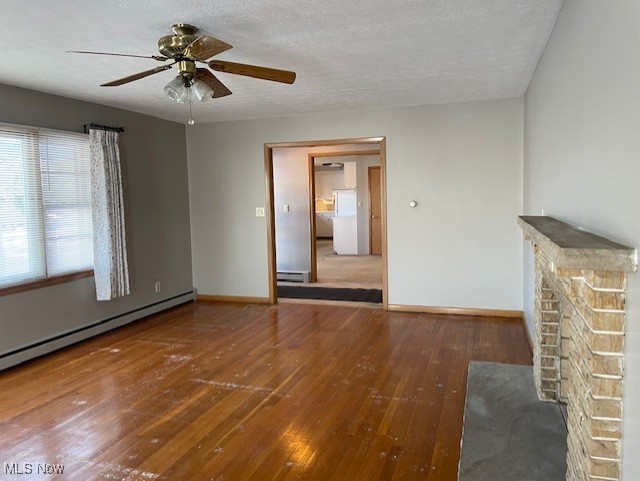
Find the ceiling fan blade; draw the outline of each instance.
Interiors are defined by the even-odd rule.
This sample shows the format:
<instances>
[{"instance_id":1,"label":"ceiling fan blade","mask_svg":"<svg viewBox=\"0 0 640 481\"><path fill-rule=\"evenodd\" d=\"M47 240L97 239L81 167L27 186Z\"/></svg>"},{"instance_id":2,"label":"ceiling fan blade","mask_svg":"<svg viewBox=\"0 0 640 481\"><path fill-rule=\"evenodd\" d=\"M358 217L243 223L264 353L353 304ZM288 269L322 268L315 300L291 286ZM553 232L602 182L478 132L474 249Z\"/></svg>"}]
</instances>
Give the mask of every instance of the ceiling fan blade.
<instances>
[{"instance_id":1,"label":"ceiling fan blade","mask_svg":"<svg viewBox=\"0 0 640 481\"><path fill-rule=\"evenodd\" d=\"M220 53L232 48L232 46L220 40L210 36L202 35L187 46L184 52L185 56L197 59L197 60L204 61Z\"/></svg>"},{"instance_id":2,"label":"ceiling fan blade","mask_svg":"<svg viewBox=\"0 0 640 481\"><path fill-rule=\"evenodd\" d=\"M267 80L290 84L294 83L296 76L295 72L288 71L264 67L237 63L225 61L211 60L208 64L210 68L216 71L247 76Z\"/></svg>"},{"instance_id":3,"label":"ceiling fan blade","mask_svg":"<svg viewBox=\"0 0 640 481\"><path fill-rule=\"evenodd\" d=\"M153 59L159 61L164 61L169 60L169 58L161 56L154 55L150 56L146 56L126 54L114 53L101 52L85 51L67 51L67 53L73 53L88 54L101 55L116 56L127 57L144 58Z\"/></svg>"},{"instance_id":4,"label":"ceiling fan blade","mask_svg":"<svg viewBox=\"0 0 640 481\"><path fill-rule=\"evenodd\" d=\"M195 78L196 80L200 80L206 83L213 91L212 98L218 98L226 96L233 94L215 75L208 70L203 68L198 68Z\"/></svg>"},{"instance_id":5,"label":"ceiling fan blade","mask_svg":"<svg viewBox=\"0 0 640 481\"><path fill-rule=\"evenodd\" d=\"M164 65L166 66L161 66L145 71L141 72L119 79L100 85L102 86L118 86L127 83L149 76L172 68L172 65Z\"/></svg>"}]
</instances>

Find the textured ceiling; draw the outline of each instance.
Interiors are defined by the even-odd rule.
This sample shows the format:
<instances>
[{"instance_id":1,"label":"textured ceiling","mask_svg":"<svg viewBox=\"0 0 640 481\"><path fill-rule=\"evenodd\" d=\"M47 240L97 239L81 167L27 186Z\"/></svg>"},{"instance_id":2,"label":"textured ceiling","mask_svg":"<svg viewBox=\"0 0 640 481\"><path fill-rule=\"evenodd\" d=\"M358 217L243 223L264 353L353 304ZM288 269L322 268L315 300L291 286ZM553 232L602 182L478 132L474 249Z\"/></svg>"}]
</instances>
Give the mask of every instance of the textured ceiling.
<instances>
[{"instance_id":1,"label":"textured ceiling","mask_svg":"<svg viewBox=\"0 0 640 481\"><path fill-rule=\"evenodd\" d=\"M296 84L287 85L221 73L217 76L231 89L233 95L194 106L194 118L199 122L287 116L320 111L380 108L523 96L564 0L258 0L177 1L157 0L104 0L100 1L60 0L2 0L2 38L0 82L122 108L184 123L189 109L166 98L161 89L175 74L175 69L118 87L98 87L102 83L160 65L153 60L64 53L68 50L89 50L146 55L157 54L157 39L171 33L170 25L180 22L193 24L205 32L234 46L215 58L297 71Z\"/></svg>"}]
</instances>

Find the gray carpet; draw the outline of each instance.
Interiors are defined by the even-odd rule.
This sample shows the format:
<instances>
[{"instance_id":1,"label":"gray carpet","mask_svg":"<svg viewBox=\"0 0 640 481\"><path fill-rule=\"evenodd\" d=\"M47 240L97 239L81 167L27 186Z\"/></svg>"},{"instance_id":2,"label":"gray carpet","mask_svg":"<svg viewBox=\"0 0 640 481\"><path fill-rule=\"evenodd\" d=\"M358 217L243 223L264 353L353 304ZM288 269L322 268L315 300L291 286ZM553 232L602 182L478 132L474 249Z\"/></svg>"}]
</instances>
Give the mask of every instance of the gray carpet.
<instances>
[{"instance_id":1,"label":"gray carpet","mask_svg":"<svg viewBox=\"0 0 640 481\"><path fill-rule=\"evenodd\" d=\"M469 366L462 445L458 481L564 481L566 474L566 428L559 405L538 400L534 385L532 367L472 361Z\"/></svg>"}]
</instances>

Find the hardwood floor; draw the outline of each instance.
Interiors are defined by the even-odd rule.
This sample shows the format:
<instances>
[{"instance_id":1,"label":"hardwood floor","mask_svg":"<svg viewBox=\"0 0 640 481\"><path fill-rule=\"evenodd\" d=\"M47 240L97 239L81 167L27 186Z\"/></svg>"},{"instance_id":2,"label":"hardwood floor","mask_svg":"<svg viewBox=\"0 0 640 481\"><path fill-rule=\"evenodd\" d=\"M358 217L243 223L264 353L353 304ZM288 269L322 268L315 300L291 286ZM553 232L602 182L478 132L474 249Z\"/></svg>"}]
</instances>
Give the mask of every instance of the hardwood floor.
<instances>
[{"instance_id":1,"label":"hardwood floor","mask_svg":"<svg viewBox=\"0 0 640 481\"><path fill-rule=\"evenodd\" d=\"M184 305L0 374L0 479L7 480L224 480L409 480L454 481L457 473L468 360L474 359L529 365L531 354L522 323L513 319L442 316L385 312L380 310L325 305L283 304L277 306L203 303ZM64 475L37 474L37 462L64 466ZM14 474L29 467L23 463L32 463L30 476Z\"/></svg>"}]
</instances>

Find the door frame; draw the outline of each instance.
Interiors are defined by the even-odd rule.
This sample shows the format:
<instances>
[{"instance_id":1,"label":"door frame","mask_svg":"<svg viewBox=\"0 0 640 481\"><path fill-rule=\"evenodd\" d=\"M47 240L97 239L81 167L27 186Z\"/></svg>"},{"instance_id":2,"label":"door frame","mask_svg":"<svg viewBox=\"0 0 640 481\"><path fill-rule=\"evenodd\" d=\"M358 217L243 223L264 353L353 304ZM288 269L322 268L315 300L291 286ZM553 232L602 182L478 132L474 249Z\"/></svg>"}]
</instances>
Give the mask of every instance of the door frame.
<instances>
[{"instance_id":1,"label":"door frame","mask_svg":"<svg viewBox=\"0 0 640 481\"><path fill-rule=\"evenodd\" d=\"M266 200L265 208L267 232L269 302L269 304L277 304L277 277L275 235L275 216L274 193L273 164L273 148L337 146L348 144L377 144L380 152L371 150L351 152L309 153L308 157L309 179L309 228L311 247L311 278L317 280L317 255L315 239L316 226L315 221L315 176L313 170L314 158L350 155L370 155L379 154L380 158L381 179L381 195L382 209L381 213L382 233L382 287L383 309L388 309L387 291L388 287L387 266L387 256L386 167L386 137L367 137L363 138L331 140L264 143L264 157Z\"/></svg>"},{"instance_id":2,"label":"door frame","mask_svg":"<svg viewBox=\"0 0 640 481\"><path fill-rule=\"evenodd\" d=\"M309 227L311 248L310 251L310 282L317 282L317 249L315 244L316 232L315 201L315 182L314 159L313 154L309 153L308 156L308 170L309 180L308 178L309 186L308 190L309 192L309 218L310 222Z\"/></svg>"}]
</instances>

